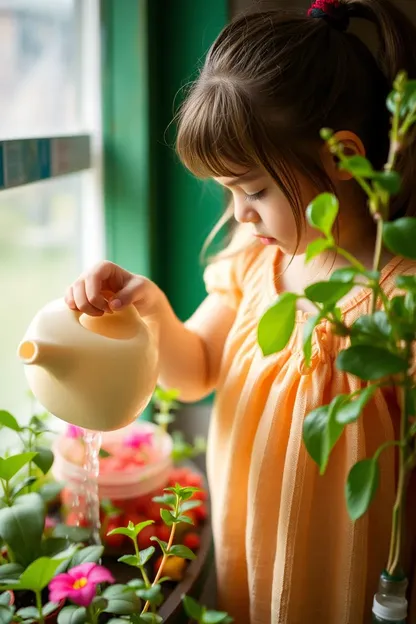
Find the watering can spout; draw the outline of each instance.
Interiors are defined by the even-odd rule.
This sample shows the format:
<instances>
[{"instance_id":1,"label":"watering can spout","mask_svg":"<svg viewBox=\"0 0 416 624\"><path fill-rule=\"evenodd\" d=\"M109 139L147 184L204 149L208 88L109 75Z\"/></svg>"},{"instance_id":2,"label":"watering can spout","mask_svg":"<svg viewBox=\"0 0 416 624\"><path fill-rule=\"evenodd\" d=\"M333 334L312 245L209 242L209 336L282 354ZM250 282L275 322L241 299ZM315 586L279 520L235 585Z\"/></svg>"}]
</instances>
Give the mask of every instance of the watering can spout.
<instances>
[{"instance_id":1,"label":"watering can spout","mask_svg":"<svg viewBox=\"0 0 416 624\"><path fill-rule=\"evenodd\" d=\"M57 345L49 344L39 340L35 340L25 340L21 342L18 348L18 356L24 365L43 365L49 362L59 348Z\"/></svg>"}]
</instances>

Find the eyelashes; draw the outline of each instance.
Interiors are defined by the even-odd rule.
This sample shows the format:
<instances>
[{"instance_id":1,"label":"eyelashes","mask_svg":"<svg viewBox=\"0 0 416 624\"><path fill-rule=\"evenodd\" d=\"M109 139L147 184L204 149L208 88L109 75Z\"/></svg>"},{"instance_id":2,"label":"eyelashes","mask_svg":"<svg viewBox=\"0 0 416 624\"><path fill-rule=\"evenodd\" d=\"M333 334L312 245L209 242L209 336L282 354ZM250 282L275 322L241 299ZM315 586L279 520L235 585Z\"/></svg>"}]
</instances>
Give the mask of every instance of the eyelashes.
<instances>
[{"instance_id":1,"label":"eyelashes","mask_svg":"<svg viewBox=\"0 0 416 624\"><path fill-rule=\"evenodd\" d=\"M264 190L263 190L253 194L246 194L245 192L245 200L248 202L252 202L257 201L264 197L266 191Z\"/></svg>"}]
</instances>

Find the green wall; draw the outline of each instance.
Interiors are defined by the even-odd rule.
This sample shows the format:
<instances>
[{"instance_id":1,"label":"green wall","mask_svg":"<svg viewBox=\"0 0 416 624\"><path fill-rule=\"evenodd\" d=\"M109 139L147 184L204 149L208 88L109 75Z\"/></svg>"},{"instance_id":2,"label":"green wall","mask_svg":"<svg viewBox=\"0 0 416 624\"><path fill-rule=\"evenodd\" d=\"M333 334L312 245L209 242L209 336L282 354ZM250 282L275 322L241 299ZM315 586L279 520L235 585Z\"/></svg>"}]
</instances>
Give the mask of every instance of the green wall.
<instances>
[{"instance_id":1,"label":"green wall","mask_svg":"<svg viewBox=\"0 0 416 624\"><path fill-rule=\"evenodd\" d=\"M150 3L149 11L150 21L155 24L150 44L151 109L153 130L155 167L154 176L157 217L157 228L155 277L167 294L178 315L184 320L193 312L205 295L202 279L203 266L200 260L200 252L205 239L223 210L223 194L218 186L211 182L203 182L195 179L186 171L175 155L174 146L175 128L169 125L175 111L181 100L182 89L196 74L209 47L227 21L227 0L178 0L170 2L159 1Z\"/></svg>"},{"instance_id":2,"label":"green wall","mask_svg":"<svg viewBox=\"0 0 416 624\"><path fill-rule=\"evenodd\" d=\"M131 270L153 277L166 292L179 316L184 319L192 313L204 296L200 251L207 234L223 210L223 193L212 184L195 180L178 161L173 149L174 127L167 131L174 115L174 104L179 105L181 88L194 76L207 50L227 20L227 0L102 0L104 165L107 244L107 257Z\"/></svg>"}]
</instances>

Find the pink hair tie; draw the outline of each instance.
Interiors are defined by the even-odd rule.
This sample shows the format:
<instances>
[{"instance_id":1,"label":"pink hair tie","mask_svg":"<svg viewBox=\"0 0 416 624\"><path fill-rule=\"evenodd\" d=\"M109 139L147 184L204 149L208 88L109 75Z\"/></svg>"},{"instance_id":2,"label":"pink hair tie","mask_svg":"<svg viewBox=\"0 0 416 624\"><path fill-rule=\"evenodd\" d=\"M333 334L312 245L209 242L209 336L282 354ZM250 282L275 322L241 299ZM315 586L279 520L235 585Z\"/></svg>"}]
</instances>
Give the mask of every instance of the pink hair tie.
<instances>
[{"instance_id":1,"label":"pink hair tie","mask_svg":"<svg viewBox=\"0 0 416 624\"><path fill-rule=\"evenodd\" d=\"M319 18L323 19L331 26L341 31L347 31L349 24L349 19L348 6L340 0L315 0L308 11L308 16L315 18Z\"/></svg>"}]
</instances>

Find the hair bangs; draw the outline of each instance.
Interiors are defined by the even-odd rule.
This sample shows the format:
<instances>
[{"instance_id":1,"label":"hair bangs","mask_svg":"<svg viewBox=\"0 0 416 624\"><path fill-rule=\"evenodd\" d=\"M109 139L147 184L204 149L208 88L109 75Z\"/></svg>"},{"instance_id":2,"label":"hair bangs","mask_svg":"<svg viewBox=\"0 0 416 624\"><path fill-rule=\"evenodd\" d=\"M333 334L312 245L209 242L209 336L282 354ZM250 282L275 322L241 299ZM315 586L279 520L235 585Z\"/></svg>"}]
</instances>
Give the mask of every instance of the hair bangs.
<instances>
[{"instance_id":1,"label":"hair bangs","mask_svg":"<svg viewBox=\"0 0 416 624\"><path fill-rule=\"evenodd\" d=\"M241 168L249 169L259 164L256 154L256 148L249 130L249 113L241 97L231 83L224 80L217 80L208 84L200 85L192 91L181 108L178 117L179 124L176 145L177 152L184 165L196 176L200 178L219 177L235 177L241 174Z\"/></svg>"}]
</instances>

